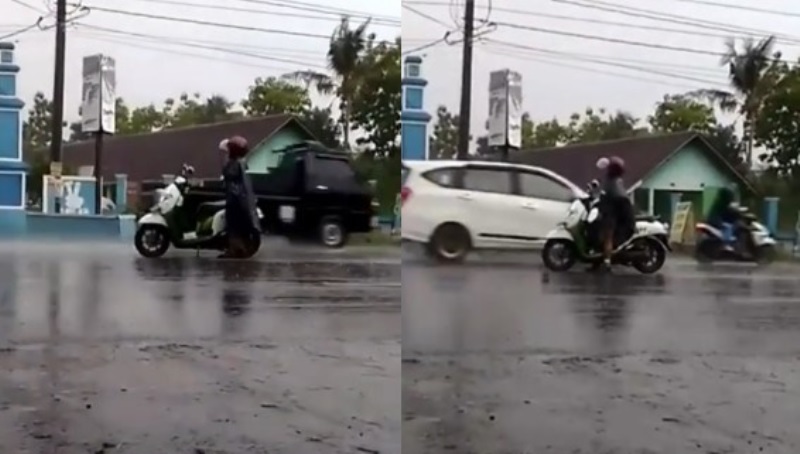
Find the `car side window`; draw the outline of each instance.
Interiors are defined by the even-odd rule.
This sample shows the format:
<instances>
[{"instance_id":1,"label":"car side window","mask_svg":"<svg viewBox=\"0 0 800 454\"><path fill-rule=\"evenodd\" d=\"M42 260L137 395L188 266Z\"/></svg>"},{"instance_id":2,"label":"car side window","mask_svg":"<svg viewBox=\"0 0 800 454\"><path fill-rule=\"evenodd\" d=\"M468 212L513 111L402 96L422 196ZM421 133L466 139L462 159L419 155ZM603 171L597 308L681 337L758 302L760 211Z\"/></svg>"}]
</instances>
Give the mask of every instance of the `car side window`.
<instances>
[{"instance_id":1,"label":"car side window","mask_svg":"<svg viewBox=\"0 0 800 454\"><path fill-rule=\"evenodd\" d=\"M564 202L569 202L573 200L574 195L571 189L547 176L540 174L529 172L519 172L519 188L521 196Z\"/></svg>"},{"instance_id":2,"label":"car side window","mask_svg":"<svg viewBox=\"0 0 800 454\"><path fill-rule=\"evenodd\" d=\"M468 168L464 170L463 179L463 189L467 190L494 193L507 194L513 194L512 185L511 172L501 169L484 169Z\"/></svg>"},{"instance_id":3,"label":"car side window","mask_svg":"<svg viewBox=\"0 0 800 454\"><path fill-rule=\"evenodd\" d=\"M423 177L437 185L444 187L451 188L456 187L456 179L457 169L453 168L444 168L427 171L423 175Z\"/></svg>"}]
</instances>

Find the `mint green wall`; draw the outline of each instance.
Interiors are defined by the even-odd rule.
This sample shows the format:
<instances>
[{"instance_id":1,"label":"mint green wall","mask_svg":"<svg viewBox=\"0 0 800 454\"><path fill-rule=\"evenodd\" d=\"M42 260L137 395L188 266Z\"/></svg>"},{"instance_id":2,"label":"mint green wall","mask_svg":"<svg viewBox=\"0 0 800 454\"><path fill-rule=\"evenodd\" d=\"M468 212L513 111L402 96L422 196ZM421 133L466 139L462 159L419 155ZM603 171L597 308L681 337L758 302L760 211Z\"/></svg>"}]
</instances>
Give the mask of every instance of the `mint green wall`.
<instances>
[{"instance_id":1,"label":"mint green wall","mask_svg":"<svg viewBox=\"0 0 800 454\"><path fill-rule=\"evenodd\" d=\"M642 182L641 188L675 191L701 191L706 187L720 187L737 183L729 174L709 158L698 145L689 145L676 154Z\"/></svg>"},{"instance_id":2,"label":"mint green wall","mask_svg":"<svg viewBox=\"0 0 800 454\"><path fill-rule=\"evenodd\" d=\"M274 151L311 139L302 129L290 125L280 130L267 140L258 145L252 150L247 159L248 168L250 173L268 173L269 169L277 167L280 160L281 154Z\"/></svg>"}]
</instances>

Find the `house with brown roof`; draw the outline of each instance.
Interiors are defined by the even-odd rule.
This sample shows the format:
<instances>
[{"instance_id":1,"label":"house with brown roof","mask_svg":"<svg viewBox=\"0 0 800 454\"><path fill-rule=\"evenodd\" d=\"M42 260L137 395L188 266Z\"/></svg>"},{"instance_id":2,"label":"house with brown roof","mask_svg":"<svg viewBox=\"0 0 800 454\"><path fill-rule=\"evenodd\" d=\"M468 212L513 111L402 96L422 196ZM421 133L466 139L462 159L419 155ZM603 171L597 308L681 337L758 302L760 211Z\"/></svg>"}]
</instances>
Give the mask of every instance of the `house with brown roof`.
<instances>
[{"instance_id":1,"label":"house with brown roof","mask_svg":"<svg viewBox=\"0 0 800 454\"><path fill-rule=\"evenodd\" d=\"M635 204L640 211L670 219L675 205L682 201L691 201L698 217L708 208L720 187L733 187L740 194L755 192L752 186L701 134L689 132L671 134L643 136L619 140L580 144L512 153L509 160L544 167L556 172L582 187L591 180L600 177L595 163L602 157L618 156L626 162L625 181L630 190Z\"/></svg>"},{"instance_id":2,"label":"house with brown roof","mask_svg":"<svg viewBox=\"0 0 800 454\"><path fill-rule=\"evenodd\" d=\"M129 181L138 182L162 179L164 175L177 174L183 163L194 165L196 179L219 178L224 158L218 147L221 140L234 135L240 135L247 139L252 149L247 159L249 170L255 173L265 173L278 165L281 155L278 151L292 145L315 139L313 135L301 122L291 115L279 114L182 128L170 129L151 133L125 136L113 136L105 138L102 163L102 173L105 181L112 181L118 173L127 175ZM65 144L62 158L65 166L74 169L95 165L95 140Z\"/></svg>"}]
</instances>

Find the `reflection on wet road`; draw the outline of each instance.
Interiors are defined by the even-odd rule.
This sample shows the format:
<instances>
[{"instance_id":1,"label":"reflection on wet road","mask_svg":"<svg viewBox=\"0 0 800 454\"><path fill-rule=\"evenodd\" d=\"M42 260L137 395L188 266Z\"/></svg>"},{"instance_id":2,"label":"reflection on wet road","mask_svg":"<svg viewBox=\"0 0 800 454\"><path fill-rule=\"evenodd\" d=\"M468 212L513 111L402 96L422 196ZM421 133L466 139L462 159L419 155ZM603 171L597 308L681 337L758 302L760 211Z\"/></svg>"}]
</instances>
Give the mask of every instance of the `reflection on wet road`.
<instances>
[{"instance_id":1,"label":"reflection on wet road","mask_svg":"<svg viewBox=\"0 0 800 454\"><path fill-rule=\"evenodd\" d=\"M400 452L400 263L398 258L372 259L362 256L310 254L294 257L291 249L250 262L224 261L187 255L153 261L136 258L129 247L56 246L0 249L0 381L0 452L35 453L276 453Z\"/></svg>"},{"instance_id":2,"label":"reflection on wet road","mask_svg":"<svg viewBox=\"0 0 800 454\"><path fill-rule=\"evenodd\" d=\"M768 453L800 453L800 437L793 422L800 421L800 295L799 267L756 271L735 267L700 268L687 262L671 264L661 276L620 275L594 276L579 272L561 275L547 273L533 262L498 261L457 267L436 267L403 256L403 451L418 454L460 453L584 453Z\"/></svg>"}]
</instances>

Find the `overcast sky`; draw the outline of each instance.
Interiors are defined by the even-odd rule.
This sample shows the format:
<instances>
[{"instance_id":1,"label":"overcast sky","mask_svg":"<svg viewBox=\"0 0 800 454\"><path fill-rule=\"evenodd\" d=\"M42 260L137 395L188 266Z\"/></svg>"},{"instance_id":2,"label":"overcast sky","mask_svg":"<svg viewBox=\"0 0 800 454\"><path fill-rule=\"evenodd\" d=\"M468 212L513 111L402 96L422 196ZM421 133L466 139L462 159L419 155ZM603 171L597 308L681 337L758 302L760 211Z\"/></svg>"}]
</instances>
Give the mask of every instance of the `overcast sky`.
<instances>
[{"instance_id":1,"label":"overcast sky","mask_svg":"<svg viewBox=\"0 0 800 454\"><path fill-rule=\"evenodd\" d=\"M723 52L726 37L743 28L759 29L794 39L794 43L780 43L778 47L786 58L797 58L800 39L800 2L787 0L587 0L567 1L600 6L653 11L661 15L686 16L733 27L731 31L713 30L717 25L709 24L703 28L653 20L577 6L554 0L477 0L476 19L480 22L493 21L499 24L495 31L487 32L475 46L474 56L472 129L475 136L483 132L488 109L488 78L490 71L508 68L522 73L524 108L537 120L545 120L556 116L562 120L588 106L625 110L643 119L665 93L678 93L701 87L727 87L726 71L719 66L719 56L701 54ZM419 52L425 59L423 70L430 82L425 105L432 111L442 103L454 112L458 112L460 84L461 46L442 43ZM402 33L404 52L437 40L448 30L457 30L448 0L403 0ZM519 29L512 26L522 26L690 49L695 51L676 51ZM533 47L550 51L582 54L583 61L510 47L493 41ZM608 62L671 73L684 79L585 61L587 57L595 59L599 56ZM717 3L776 10L783 14L771 14L698 4L702 2ZM605 23L600 21L631 24L627 27ZM427 18L410 11L409 7L431 17ZM456 0L455 6L463 10L463 0ZM658 27L685 31L659 31ZM487 8L491 3L492 9L487 18ZM748 34L740 30L739 37Z\"/></svg>"},{"instance_id":2,"label":"overcast sky","mask_svg":"<svg viewBox=\"0 0 800 454\"><path fill-rule=\"evenodd\" d=\"M83 0L83 6L114 9L137 13L227 24L243 28L273 29L318 36L298 36L159 20L94 10L86 17L77 19L67 33L66 118L76 119L80 102L82 57L102 52L116 59L118 94L133 106L162 102L166 97L177 97L181 92L224 95L233 101L241 101L253 79L305 69L324 70L329 37L339 20L338 10L347 10L365 16L374 16L377 22L370 29L382 39L392 39L399 34L400 0L227 0L223 2L211 0ZM54 45L54 30L33 30L8 39L18 42L17 58L22 70L18 85L22 98L29 102L36 91L43 91L50 99L52 92ZM45 15L44 25L53 24L54 0L0 0L0 37L34 23L40 15ZM195 47L175 44L175 41L190 41ZM101 31L91 26L114 30L118 33ZM240 53L258 54L264 57L244 56ZM363 19L354 17L353 24ZM224 50L208 50L210 46ZM67 0L72 4L80 0Z\"/></svg>"}]
</instances>

